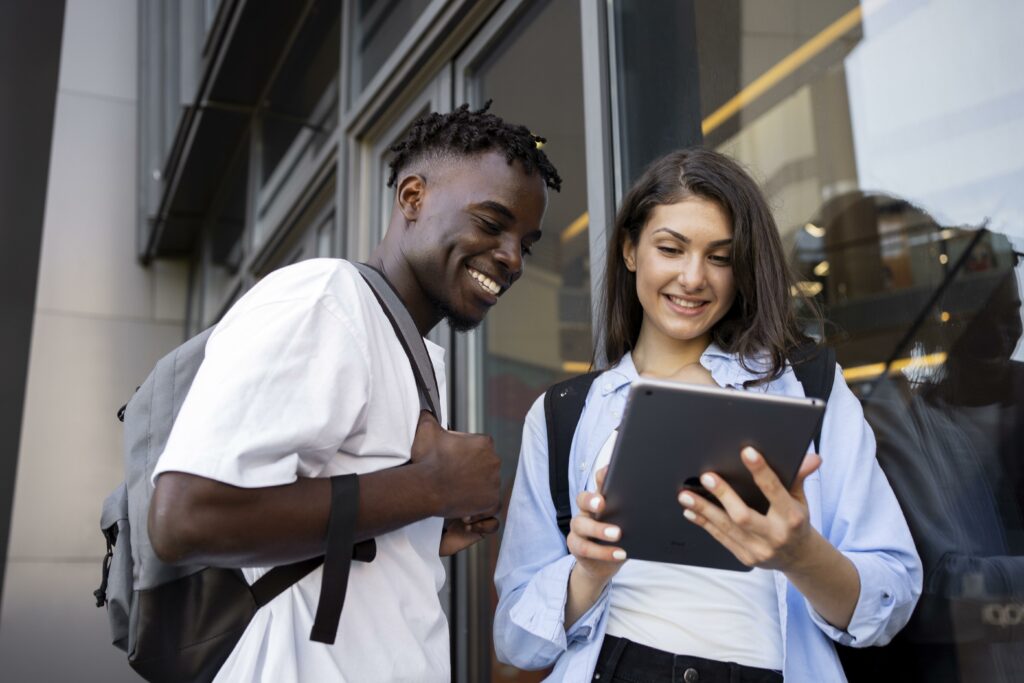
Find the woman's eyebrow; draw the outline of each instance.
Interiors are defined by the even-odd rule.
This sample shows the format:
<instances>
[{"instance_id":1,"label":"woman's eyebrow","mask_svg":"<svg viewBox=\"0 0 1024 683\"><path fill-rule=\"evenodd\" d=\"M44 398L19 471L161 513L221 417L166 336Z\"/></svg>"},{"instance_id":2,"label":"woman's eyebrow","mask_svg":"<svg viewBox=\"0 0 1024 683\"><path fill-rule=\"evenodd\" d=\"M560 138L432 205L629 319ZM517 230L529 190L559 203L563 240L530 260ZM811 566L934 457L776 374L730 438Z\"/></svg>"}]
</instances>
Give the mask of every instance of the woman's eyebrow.
<instances>
[{"instance_id":1,"label":"woman's eyebrow","mask_svg":"<svg viewBox=\"0 0 1024 683\"><path fill-rule=\"evenodd\" d=\"M671 235L685 244L691 244L691 239L678 232L667 227L663 227L656 230L655 232L665 232ZM730 245L733 241L731 237L725 239L713 241L708 244L708 247L712 249Z\"/></svg>"}]
</instances>

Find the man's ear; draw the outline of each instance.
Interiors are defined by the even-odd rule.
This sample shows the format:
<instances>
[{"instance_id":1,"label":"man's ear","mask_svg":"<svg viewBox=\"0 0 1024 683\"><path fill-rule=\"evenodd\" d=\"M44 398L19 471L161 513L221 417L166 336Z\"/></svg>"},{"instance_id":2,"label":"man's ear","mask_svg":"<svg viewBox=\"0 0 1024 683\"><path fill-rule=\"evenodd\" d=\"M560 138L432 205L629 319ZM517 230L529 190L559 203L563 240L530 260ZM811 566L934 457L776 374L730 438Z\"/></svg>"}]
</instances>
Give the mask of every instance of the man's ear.
<instances>
[{"instance_id":1,"label":"man's ear","mask_svg":"<svg viewBox=\"0 0 1024 683\"><path fill-rule=\"evenodd\" d=\"M628 270L632 272L636 272L636 263L635 259L636 249L636 245L627 237L624 241L622 249L622 256Z\"/></svg>"},{"instance_id":2,"label":"man's ear","mask_svg":"<svg viewBox=\"0 0 1024 683\"><path fill-rule=\"evenodd\" d=\"M421 175L411 174L401 178L396 191L396 197L399 208L407 222L417 221L426 191L426 181Z\"/></svg>"}]
</instances>

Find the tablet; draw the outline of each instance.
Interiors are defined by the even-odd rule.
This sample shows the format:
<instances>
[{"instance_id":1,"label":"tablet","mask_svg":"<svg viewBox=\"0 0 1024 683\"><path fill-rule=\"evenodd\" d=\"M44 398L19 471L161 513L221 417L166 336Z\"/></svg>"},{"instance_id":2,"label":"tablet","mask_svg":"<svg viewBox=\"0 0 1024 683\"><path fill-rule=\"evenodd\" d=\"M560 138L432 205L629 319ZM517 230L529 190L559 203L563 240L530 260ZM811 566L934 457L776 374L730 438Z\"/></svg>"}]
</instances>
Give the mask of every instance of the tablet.
<instances>
[{"instance_id":1,"label":"tablet","mask_svg":"<svg viewBox=\"0 0 1024 683\"><path fill-rule=\"evenodd\" d=\"M825 403L818 399L791 397L641 378L632 384L604 484L606 506L600 520L622 527L622 541L616 544L627 552L628 558L731 570L749 570L704 529L685 519L677 497L684 488L719 503L699 482L700 475L711 470L730 484L750 507L763 514L770 506L739 457L741 449L750 445L760 452L787 488L791 486L824 413Z\"/></svg>"}]
</instances>

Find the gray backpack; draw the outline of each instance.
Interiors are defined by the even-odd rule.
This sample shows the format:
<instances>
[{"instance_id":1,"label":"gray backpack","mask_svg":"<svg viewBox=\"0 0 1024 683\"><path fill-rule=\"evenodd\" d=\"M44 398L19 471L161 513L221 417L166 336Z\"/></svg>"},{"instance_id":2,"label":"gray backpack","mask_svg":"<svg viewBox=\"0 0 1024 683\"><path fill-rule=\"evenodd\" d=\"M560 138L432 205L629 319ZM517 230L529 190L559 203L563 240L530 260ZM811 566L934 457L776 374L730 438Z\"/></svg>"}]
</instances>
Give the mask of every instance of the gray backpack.
<instances>
[{"instance_id":1,"label":"gray backpack","mask_svg":"<svg viewBox=\"0 0 1024 683\"><path fill-rule=\"evenodd\" d=\"M129 664L148 681L211 681L236 644L255 611L323 563L324 580L311 639L333 644L344 598L350 560L371 561L376 552L373 540L353 545L355 515L358 508L358 479L353 475L332 478L332 505L326 556L272 569L250 587L238 569L197 566L174 566L161 562L154 552L147 531L153 469L165 447L174 422L202 362L212 328L192 338L161 359L118 416L124 423L125 480L104 502L100 523L106 545L101 586L94 592L98 608L106 605L114 645L128 653ZM400 299L380 273L363 264L355 264L370 285L406 351L419 388L421 406L439 416L437 386L430 360L416 327Z\"/></svg>"}]
</instances>

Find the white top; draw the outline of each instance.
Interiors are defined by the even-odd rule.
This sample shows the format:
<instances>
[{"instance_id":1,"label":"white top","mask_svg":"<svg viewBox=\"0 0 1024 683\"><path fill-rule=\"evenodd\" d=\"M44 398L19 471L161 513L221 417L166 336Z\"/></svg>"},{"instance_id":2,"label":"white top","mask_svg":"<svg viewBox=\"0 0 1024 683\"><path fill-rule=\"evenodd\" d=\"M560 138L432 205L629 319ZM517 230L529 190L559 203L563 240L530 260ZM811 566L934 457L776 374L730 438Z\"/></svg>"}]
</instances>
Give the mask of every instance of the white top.
<instances>
[{"instance_id":1,"label":"white top","mask_svg":"<svg viewBox=\"0 0 1024 683\"><path fill-rule=\"evenodd\" d=\"M289 266L266 277L233 306L208 340L204 359L153 475L179 470L243 487L265 487L293 483L297 477L326 477L347 473L368 473L408 461L420 410L416 385L406 354L369 286L350 263L333 259L316 259ZM308 640L320 593L322 573L319 568L258 611L215 680L275 683L316 681L440 683L450 681L449 629L437 595L446 577L438 554L443 520L433 517L376 538L377 556L372 563L353 562L336 642L330 646ZM444 350L424 339L438 379L443 424L447 424ZM247 580L253 583L266 569L244 569Z\"/></svg>"},{"instance_id":2,"label":"white top","mask_svg":"<svg viewBox=\"0 0 1024 683\"><path fill-rule=\"evenodd\" d=\"M773 572L756 568L748 572L742 572L628 559L612 580L606 633L665 651L774 670L782 670L783 654L782 637ZM614 430L600 451L593 471L608 465L618 432ZM592 476L587 490L597 490Z\"/></svg>"}]
</instances>

